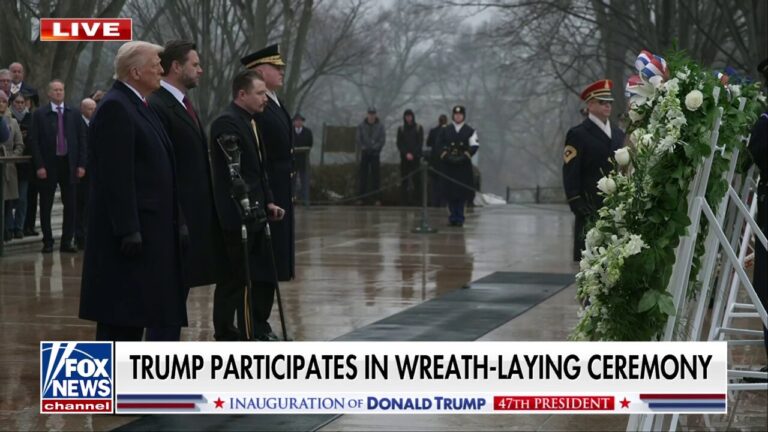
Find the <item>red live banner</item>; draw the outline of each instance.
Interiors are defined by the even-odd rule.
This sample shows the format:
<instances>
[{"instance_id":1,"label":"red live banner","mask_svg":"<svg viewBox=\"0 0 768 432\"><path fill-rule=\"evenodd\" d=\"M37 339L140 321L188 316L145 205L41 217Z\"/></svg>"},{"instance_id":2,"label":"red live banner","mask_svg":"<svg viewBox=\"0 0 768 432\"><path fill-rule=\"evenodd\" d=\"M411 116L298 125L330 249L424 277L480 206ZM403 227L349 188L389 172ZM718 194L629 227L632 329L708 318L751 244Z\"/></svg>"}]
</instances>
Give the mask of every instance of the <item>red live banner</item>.
<instances>
[{"instance_id":1,"label":"red live banner","mask_svg":"<svg viewBox=\"0 0 768 432\"><path fill-rule=\"evenodd\" d=\"M613 411L615 400L614 396L494 396L494 411Z\"/></svg>"},{"instance_id":2,"label":"red live banner","mask_svg":"<svg viewBox=\"0 0 768 432\"><path fill-rule=\"evenodd\" d=\"M69 41L128 41L132 40L132 19L128 18L41 18L40 23L40 41L56 41L60 42Z\"/></svg>"}]
</instances>

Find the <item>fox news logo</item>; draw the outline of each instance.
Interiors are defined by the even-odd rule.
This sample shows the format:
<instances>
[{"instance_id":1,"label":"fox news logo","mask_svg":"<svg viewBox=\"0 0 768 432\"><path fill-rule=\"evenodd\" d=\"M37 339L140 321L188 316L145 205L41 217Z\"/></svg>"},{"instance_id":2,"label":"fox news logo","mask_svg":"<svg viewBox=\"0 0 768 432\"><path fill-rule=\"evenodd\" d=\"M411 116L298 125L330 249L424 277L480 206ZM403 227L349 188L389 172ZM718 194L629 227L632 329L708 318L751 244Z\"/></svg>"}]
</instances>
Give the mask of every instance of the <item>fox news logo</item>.
<instances>
[{"instance_id":1,"label":"fox news logo","mask_svg":"<svg viewBox=\"0 0 768 432\"><path fill-rule=\"evenodd\" d=\"M41 342L41 367L40 371L41 383L41 413L111 413L113 409L113 342Z\"/></svg>"},{"instance_id":2,"label":"fox news logo","mask_svg":"<svg viewBox=\"0 0 768 432\"><path fill-rule=\"evenodd\" d=\"M126 18L41 18L40 23L40 41L47 41L128 41L132 40L132 19Z\"/></svg>"}]
</instances>

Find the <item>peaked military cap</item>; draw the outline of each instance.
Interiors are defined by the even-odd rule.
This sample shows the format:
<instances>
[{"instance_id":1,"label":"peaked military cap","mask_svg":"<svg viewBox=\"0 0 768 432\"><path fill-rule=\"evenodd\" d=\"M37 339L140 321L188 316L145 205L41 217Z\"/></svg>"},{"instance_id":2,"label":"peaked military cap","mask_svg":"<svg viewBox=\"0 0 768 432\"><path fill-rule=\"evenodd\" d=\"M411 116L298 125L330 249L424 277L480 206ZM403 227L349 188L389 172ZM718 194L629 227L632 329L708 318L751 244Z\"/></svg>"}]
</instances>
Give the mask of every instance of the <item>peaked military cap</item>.
<instances>
[{"instance_id":1,"label":"peaked military cap","mask_svg":"<svg viewBox=\"0 0 768 432\"><path fill-rule=\"evenodd\" d=\"M279 44L273 44L253 53L250 54L240 59L241 64L246 67L244 68L250 69L262 64L270 64L276 66L285 66L285 63L282 58L279 51Z\"/></svg>"},{"instance_id":2,"label":"peaked military cap","mask_svg":"<svg viewBox=\"0 0 768 432\"><path fill-rule=\"evenodd\" d=\"M452 112L453 114L458 113L462 113L460 114L466 115L466 110L464 106L460 105L457 105L453 107Z\"/></svg>"},{"instance_id":3,"label":"peaked military cap","mask_svg":"<svg viewBox=\"0 0 768 432\"><path fill-rule=\"evenodd\" d=\"M603 79L595 82L586 87L582 92L580 96L583 101L587 102L593 99L608 101L613 101L611 90L613 85L611 80Z\"/></svg>"}]
</instances>

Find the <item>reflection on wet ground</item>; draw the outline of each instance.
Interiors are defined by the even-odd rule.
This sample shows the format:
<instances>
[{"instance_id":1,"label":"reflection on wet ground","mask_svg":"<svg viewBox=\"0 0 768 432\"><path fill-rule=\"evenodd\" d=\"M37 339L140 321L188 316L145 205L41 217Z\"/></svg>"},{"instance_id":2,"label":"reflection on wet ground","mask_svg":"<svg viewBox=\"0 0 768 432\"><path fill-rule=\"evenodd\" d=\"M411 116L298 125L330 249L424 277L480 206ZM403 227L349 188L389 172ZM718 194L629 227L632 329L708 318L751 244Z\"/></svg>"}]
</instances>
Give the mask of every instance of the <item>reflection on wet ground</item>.
<instances>
[{"instance_id":1,"label":"reflection on wet ground","mask_svg":"<svg viewBox=\"0 0 768 432\"><path fill-rule=\"evenodd\" d=\"M570 262L572 217L565 206L536 206L507 206L479 209L469 214L464 229L448 227L445 210L430 209L430 221L441 232L430 235L413 234L409 231L419 223L419 212L414 209L358 207L325 207L297 210L297 280L280 285L291 337L298 340L329 340L453 290L496 271L575 273L576 267ZM92 340L95 324L77 318L82 254L40 255L38 242L25 247L11 247L0 261L0 339L4 348L0 354L0 430L107 430L132 421L134 416L39 415L39 340ZM451 430L568 429L577 424L579 429L625 429L626 417L613 416L507 416L341 416L322 430ZM577 306L573 288L568 288L482 338L482 340L564 340L575 322ZM212 287L193 288L188 301L190 326L182 331L183 340L212 340ZM745 410L763 402L762 420L765 425L765 393L746 396ZM754 414L731 426L754 425ZM273 314L273 328L279 328L276 309Z\"/></svg>"}]
</instances>

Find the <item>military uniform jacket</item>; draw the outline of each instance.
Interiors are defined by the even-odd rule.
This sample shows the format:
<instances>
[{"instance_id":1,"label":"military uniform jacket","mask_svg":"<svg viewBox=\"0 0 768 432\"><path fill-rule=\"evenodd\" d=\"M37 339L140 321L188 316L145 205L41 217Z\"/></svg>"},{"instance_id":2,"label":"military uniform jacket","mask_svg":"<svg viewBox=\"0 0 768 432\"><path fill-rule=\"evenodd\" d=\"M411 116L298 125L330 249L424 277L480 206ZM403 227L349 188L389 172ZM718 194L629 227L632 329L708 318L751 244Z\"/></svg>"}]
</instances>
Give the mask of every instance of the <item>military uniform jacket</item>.
<instances>
[{"instance_id":1,"label":"military uniform jacket","mask_svg":"<svg viewBox=\"0 0 768 432\"><path fill-rule=\"evenodd\" d=\"M446 200L471 200L474 192L461 184L473 187L474 182L471 157L475 154L478 148L477 146L470 146L470 139L476 131L465 123L457 132L454 124L449 124L441 130L436 147L439 149L442 168L441 171L456 182L444 179L443 195Z\"/></svg>"},{"instance_id":2,"label":"military uniform jacket","mask_svg":"<svg viewBox=\"0 0 768 432\"><path fill-rule=\"evenodd\" d=\"M582 199L592 213L602 206L603 198L598 194L597 181L613 169L612 161L615 151L623 147L624 133L620 129L612 127L610 139L591 119L587 118L580 124L570 129L566 136L564 152L563 179L566 196L572 210L576 212L578 208L578 200Z\"/></svg>"},{"instance_id":3,"label":"military uniform jacket","mask_svg":"<svg viewBox=\"0 0 768 432\"><path fill-rule=\"evenodd\" d=\"M267 174L275 204L285 210L285 215L281 221L270 222L272 233L272 241L279 280L286 281L294 278L295 249L293 195L294 156L293 143L294 130L290 116L284 108L282 103L279 105L269 97L267 105L262 113L255 113L254 117L260 130L263 140Z\"/></svg>"},{"instance_id":4,"label":"military uniform jacket","mask_svg":"<svg viewBox=\"0 0 768 432\"><path fill-rule=\"evenodd\" d=\"M217 141L222 135L237 135L240 139L240 175L249 188L249 198L251 203L258 202L261 209L266 209L266 205L274 202L273 196L259 149L263 149L264 140L260 139L258 145L251 124L252 117L248 112L232 102L211 125L210 134L211 161L214 189L214 200L222 230L229 233L226 237L232 237L232 233L240 232L242 222L238 205L231 196L232 184L226 158ZM275 281L269 253L265 248L263 231L249 230L249 261L252 280L265 281Z\"/></svg>"}]
</instances>

